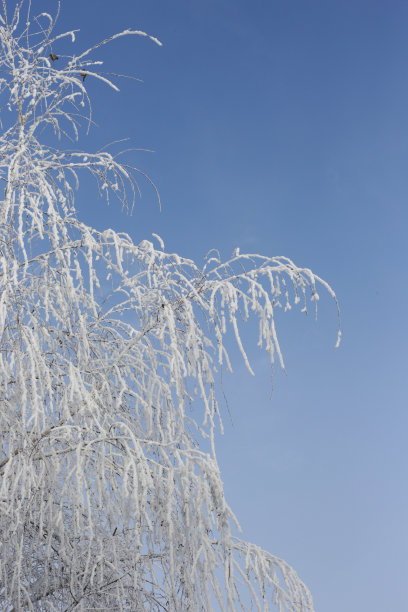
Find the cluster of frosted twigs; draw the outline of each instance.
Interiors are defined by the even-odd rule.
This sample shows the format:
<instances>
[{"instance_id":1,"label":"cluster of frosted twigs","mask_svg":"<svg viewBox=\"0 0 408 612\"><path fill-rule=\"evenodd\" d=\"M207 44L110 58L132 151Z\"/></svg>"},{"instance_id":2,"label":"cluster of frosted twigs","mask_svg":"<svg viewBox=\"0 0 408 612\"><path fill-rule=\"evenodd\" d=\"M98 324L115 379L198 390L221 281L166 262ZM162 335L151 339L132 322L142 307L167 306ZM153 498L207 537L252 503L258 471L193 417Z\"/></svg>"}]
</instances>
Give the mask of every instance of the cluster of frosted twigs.
<instances>
[{"instance_id":1,"label":"cluster of frosted twigs","mask_svg":"<svg viewBox=\"0 0 408 612\"><path fill-rule=\"evenodd\" d=\"M79 55L60 57L54 52L61 38L76 34L54 35L55 19L45 13L32 19L29 4L20 3L9 15L4 1L0 22L0 98L3 110L3 130L0 140L0 178L5 190L0 212L0 612L95 610L169 611L248 610L311 611L313 607L309 592L286 562L236 538L237 523L225 500L214 448L214 429L220 418L217 402L217 370L230 367L225 335L231 332L247 365L251 369L239 331L241 322L252 315L259 320L259 341L273 360L283 363L274 324L274 309L318 299L317 284L330 288L309 270L297 268L289 259L235 254L224 264L217 254L208 257L204 267L165 251L159 239L157 248L147 240L136 246L128 236L109 230L99 233L78 220L73 197L82 171L92 172L101 194L113 194L126 204L137 190L134 169L121 165L113 154L60 151L40 142L45 128L62 137L69 131L76 137L82 114L91 115L84 74L109 82L88 55L99 45ZM112 38L143 33L128 30Z\"/></svg>"}]
</instances>

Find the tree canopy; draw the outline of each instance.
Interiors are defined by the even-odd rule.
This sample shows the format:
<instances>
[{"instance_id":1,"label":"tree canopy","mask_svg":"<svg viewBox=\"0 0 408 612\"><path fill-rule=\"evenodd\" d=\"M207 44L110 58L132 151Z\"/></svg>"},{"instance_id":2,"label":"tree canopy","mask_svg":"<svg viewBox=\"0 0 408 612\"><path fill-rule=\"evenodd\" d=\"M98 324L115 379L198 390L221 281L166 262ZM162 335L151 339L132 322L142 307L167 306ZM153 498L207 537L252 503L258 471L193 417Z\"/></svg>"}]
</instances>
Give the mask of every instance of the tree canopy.
<instances>
[{"instance_id":1,"label":"tree canopy","mask_svg":"<svg viewBox=\"0 0 408 612\"><path fill-rule=\"evenodd\" d=\"M0 20L0 91L3 129L0 139L0 178L5 189L0 208L0 432L0 609L8 612L20 610L250 610L313 611L312 596L294 571L282 560L240 539L237 520L226 502L215 450L215 429L222 426L221 409L217 403L220 369L231 369L225 335L233 336L248 370L252 372L240 333L241 323L254 316L259 324L259 344L274 362L284 365L273 318L276 308L317 305L319 286L336 298L330 286L310 270L297 267L290 259L240 253L238 248L228 262L212 251L202 266L166 250L159 236L135 244L129 235L111 230L98 231L79 220L75 207L75 194L84 171L94 176L97 194L132 208L143 172L122 162L110 151L86 152L64 148L59 143L91 126L91 107L86 80L96 78L117 90L114 80L100 73L100 63L92 57L99 47L123 36L147 36L143 31L125 30L85 51L69 56L58 54L58 41L67 36L75 45L75 32L56 33L56 14L32 16L30 1L11 8L4 1Z\"/></svg>"}]
</instances>

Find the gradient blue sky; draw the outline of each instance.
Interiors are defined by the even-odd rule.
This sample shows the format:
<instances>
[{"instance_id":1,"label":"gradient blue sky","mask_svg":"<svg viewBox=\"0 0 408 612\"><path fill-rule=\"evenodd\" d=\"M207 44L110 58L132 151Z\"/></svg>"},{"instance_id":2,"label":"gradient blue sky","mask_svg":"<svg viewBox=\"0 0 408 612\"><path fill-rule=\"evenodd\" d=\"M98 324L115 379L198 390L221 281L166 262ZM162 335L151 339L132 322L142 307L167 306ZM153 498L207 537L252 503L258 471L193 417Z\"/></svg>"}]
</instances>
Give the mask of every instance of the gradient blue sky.
<instances>
[{"instance_id":1,"label":"gradient blue sky","mask_svg":"<svg viewBox=\"0 0 408 612\"><path fill-rule=\"evenodd\" d=\"M130 137L133 145L156 150L132 157L136 164L150 175L160 190L164 210L160 214L152 188L141 182L143 196L130 218L113 205L108 209L85 187L77 196L83 219L99 228L109 226L129 232L137 243L155 232L163 236L167 249L199 260L214 246L227 258L237 245L244 251L287 256L328 280L336 291L342 308L343 344L335 351L337 319L333 303L322 295L318 322L295 311L279 317L281 341L288 373L276 372L272 401L269 363L250 338L255 326L249 325L247 337L256 378L251 378L237 357L234 362L235 374L226 383L234 425L225 414L226 435L219 440L219 455L228 499L244 528L244 536L290 562L311 589L318 612L402 611L408 609L407 452L407 334L408 120L408 3L404 1L341 0L65 0L60 21L61 30L79 26L78 50L128 27L141 28L163 40L162 49L144 39L117 40L102 53L106 71L140 76L144 83L122 80L119 96L90 78L85 82L94 100L95 121L100 125L80 145L92 149L118 138ZM34 7L53 9L57 2L34 0Z\"/></svg>"}]
</instances>

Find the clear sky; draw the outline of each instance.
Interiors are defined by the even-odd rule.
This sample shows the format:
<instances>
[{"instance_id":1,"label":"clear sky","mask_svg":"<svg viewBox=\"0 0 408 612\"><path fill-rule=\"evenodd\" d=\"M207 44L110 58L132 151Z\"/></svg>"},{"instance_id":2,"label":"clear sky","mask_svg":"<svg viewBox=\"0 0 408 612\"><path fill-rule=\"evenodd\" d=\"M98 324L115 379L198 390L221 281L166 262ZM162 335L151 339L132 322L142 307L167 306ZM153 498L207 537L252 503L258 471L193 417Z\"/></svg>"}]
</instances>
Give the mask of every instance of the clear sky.
<instances>
[{"instance_id":1,"label":"clear sky","mask_svg":"<svg viewBox=\"0 0 408 612\"><path fill-rule=\"evenodd\" d=\"M128 27L142 29L164 41L162 49L145 39L119 39L98 55L106 59L105 71L139 76L145 83L122 79L120 95L89 79L85 82L94 101L96 127L80 146L94 149L116 139L130 137L131 145L156 151L136 153L131 159L157 183L164 208L160 213L152 188L142 180L142 197L130 218L112 204L109 209L85 186L77 195L82 218L99 229L108 226L130 233L136 243L156 232L162 236L168 250L199 260L214 246L227 258L238 245L244 251L287 256L331 282L342 308L343 344L335 351L337 324L335 305L322 293L318 321L293 311L278 317L287 373L276 372L272 400L269 363L250 338L256 327L248 325L249 354L257 376L248 375L238 357L234 359L235 376L226 381L233 426L225 409L226 435L219 440L219 456L228 500L244 528L244 537L290 562L311 589L318 612L379 612L408 610L407 357L408 99L408 2L391 0L85 0L65 0L60 21L61 29L79 27L78 50ZM55 0L33 0L34 8L53 10Z\"/></svg>"}]
</instances>

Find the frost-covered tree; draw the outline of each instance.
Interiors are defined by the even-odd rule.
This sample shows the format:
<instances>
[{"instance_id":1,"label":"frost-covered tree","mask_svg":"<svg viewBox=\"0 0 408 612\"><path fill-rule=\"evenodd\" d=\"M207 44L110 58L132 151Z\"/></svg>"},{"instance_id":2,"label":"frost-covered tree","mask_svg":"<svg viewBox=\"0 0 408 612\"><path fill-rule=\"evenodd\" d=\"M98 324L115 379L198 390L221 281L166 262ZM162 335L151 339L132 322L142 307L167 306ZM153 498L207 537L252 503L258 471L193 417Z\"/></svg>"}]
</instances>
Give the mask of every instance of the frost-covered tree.
<instances>
[{"instance_id":1,"label":"frost-covered tree","mask_svg":"<svg viewBox=\"0 0 408 612\"><path fill-rule=\"evenodd\" d=\"M117 90L116 85L99 72L100 62L91 59L94 51L114 38L147 34L128 29L82 53L60 57L56 53L58 39L69 36L75 44L75 33L55 34L55 15L30 16L30 1L8 8L3 0L0 21L0 93L2 116L0 147L0 179L5 190L0 205L0 606L1 612L93 610L172 611L245 610L311 611L314 607L308 590L287 563L238 538L239 528L224 496L214 445L215 428L223 425L217 401L220 369L231 369L224 338L229 329L250 372L251 368L240 335L240 324L251 316L259 320L259 347L283 364L274 323L274 309L318 300L317 285L323 286L335 298L329 286L309 270L296 267L289 259L236 253L225 263L214 252L201 267L179 255L166 253L159 238L136 245L129 236L109 229L101 233L81 222L75 211L74 198L81 172L88 171L95 178L99 194L132 204L138 171L122 164L109 152L85 153L56 148L66 136L74 137L91 112L85 79L97 78Z\"/></svg>"}]
</instances>

